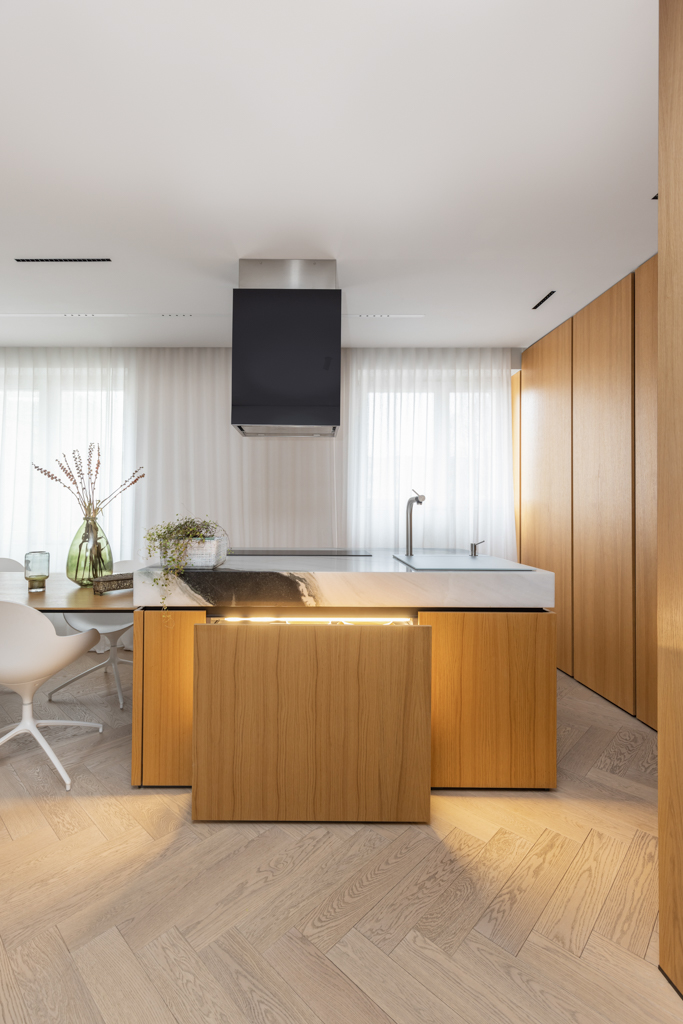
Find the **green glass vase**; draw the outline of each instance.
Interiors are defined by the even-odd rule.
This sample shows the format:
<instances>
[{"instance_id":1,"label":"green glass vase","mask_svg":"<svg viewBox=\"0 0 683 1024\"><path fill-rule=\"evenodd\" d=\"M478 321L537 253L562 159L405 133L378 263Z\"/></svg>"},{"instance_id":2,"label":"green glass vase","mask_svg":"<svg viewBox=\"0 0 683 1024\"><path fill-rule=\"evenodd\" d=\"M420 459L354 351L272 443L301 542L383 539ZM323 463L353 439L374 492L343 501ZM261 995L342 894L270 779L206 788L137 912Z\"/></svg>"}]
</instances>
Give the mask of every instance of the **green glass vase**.
<instances>
[{"instance_id":1,"label":"green glass vase","mask_svg":"<svg viewBox=\"0 0 683 1024\"><path fill-rule=\"evenodd\" d=\"M110 546L107 537L96 519L86 518L77 531L71 544L67 559L66 573L69 579L83 587L92 586L93 580L103 576L111 575L113 571L113 560Z\"/></svg>"}]
</instances>

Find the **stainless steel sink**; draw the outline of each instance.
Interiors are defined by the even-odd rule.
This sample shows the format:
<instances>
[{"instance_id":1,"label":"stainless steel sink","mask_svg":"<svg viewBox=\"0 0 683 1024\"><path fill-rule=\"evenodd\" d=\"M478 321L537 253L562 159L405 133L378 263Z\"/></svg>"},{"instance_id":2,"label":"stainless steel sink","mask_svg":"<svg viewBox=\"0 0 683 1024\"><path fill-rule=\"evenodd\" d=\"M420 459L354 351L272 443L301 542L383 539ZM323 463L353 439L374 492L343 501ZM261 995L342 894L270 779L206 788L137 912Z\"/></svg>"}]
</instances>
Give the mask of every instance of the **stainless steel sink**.
<instances>
[{"instance_id":1,"label":"stainless steel sink","mask_svg":"<svg viewBox=\"0 0 683 1024\"><path fill-rule=\"evenodd\" d=\"M534 571L533 567L528 566L505 559L492 556L480 555L473 557L467 554L419 554L410 556L402 554L393 554L395 559L416 571L476 571L480 572L493 571Z\"/></svg>"}]
</instances>

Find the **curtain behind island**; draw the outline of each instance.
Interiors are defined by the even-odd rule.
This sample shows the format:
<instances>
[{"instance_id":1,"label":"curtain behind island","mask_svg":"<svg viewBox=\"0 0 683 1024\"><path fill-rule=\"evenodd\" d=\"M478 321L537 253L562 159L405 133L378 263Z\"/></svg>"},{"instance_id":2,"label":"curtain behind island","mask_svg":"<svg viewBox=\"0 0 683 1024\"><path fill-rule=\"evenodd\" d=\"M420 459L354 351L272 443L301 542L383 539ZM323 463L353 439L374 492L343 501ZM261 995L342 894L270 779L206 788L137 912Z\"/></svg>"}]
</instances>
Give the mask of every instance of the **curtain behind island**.
<instances>
[{"instance_id":1,"label":"curtain behind island","mask_svg":"<svg viewBox=\"0 0 683 1024\"><path fill-rule=\"evenodd\" d=\"M343 349L342 393L343 423L338 439L286 438L241 438L230 425L231 349L0 348L0 555L21 560L28 549L50 550L53 571L61 571L79 518L76 502L65 490L34 472L31 462L54 469L54 459L93 440L102 444L104 487L111 489L140 464L145 467L146 478L107 509L102 521L116 559L143 557L142 535L148 527L178 514L209 516L225 526L235 547L403 547L404 508L413 486L425 493L428 501L414 515L415 547L454 548L485 538L485 553L514 556L514 516L512 508L509 350L403 349L386 350Z\"/></svg>"},{"instance_id":2,"label":"curtain behind island","mask_svg":"<svg viewBox=\"0 0 683 1024\"><path fill-rule=\"evenodd\" d=\"M469 550L470 541L486 540L481 553L516 559L512 465L511 404L511 350L438 348L432 349L345 349L346 414L346 498L349 542L358 547L405 549L405 505L413 490L426 496L425 504L413 508L414 548Z\"/></svg>"}]
</instances>

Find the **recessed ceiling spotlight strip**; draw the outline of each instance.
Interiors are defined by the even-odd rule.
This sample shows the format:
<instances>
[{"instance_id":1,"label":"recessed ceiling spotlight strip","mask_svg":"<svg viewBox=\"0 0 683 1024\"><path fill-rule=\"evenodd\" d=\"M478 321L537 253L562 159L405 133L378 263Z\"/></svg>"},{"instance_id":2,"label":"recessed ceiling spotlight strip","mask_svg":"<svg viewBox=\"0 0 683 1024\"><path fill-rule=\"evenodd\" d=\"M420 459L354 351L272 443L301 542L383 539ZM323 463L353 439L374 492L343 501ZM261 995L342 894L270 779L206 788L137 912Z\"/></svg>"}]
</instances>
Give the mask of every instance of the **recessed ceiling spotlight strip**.
<instances>
[{"instance_id":1,"label":"recessed ceiling spotlight strip","mask_svg":"<svg viewBox=\"0 0 683 1024\"><path fill-rule=\"evenodd\" d=\"M553 295L556 293L556 290L552 290L544 296L537 304L532 307L533 310L537 309L544 303Z\"/></svg>"},{"instance_id":2,"label":"recessed ceiling spotlight strip","mask_svg":"<svg viewBox=\"0 0 683 1024\"><path fill-rule=\"evenodd\" d=\"M7 318L53 318L57 317L76 318L154 318L165 317L169 318L202 317L222 317L229 314L214 314L210 313L202 314L174 314L140 313L129 314L125 313L63 313L0 313L0 317Z\"/></svg>"},{"instance_id":3,"label":"recessed ceiling spotlight strip","mask_svg":"<svg viewBox=\"0 0 683 1024\"><path fill-rule=\"evenodd\" d=\"M373 314L351 313L345 313L344 316L359 318L424 318L426 314Z\"/></svg>"},{"instance_id":4,"label":"recessed ceiling spotlight strip","mask_svg":"<svg viewBox=\"0 0 683 1024\"><path fill-rule=\"evenodd\" d=\"M26 263L91 263L112 262L111 258L15 258L15 262Z\"/></svg>"}]
</instances>

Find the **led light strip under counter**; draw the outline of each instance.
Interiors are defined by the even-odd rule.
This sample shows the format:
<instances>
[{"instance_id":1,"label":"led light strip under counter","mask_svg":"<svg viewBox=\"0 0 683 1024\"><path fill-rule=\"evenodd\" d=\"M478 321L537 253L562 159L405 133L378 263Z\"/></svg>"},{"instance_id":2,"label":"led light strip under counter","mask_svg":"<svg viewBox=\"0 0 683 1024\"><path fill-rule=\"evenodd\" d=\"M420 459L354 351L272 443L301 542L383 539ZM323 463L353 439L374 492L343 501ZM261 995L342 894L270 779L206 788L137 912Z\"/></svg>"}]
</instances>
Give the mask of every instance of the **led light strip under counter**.
<instances>
[{"instance_id":1,"label":"led light strip under counter","mask_svg":"<svg viewBox=\"0 0 683 1024\"><path fill-rule=\"evenodd\" d=\"M302 624L353 625L358 624L387 625L415 625L415 620L410 617L392 618L380 617L350 617L344 616L322 617L238 617L209 618L209 624L280 624Z\"/></svg>"}]
</instances>

